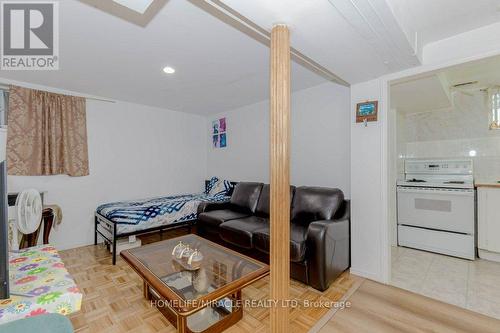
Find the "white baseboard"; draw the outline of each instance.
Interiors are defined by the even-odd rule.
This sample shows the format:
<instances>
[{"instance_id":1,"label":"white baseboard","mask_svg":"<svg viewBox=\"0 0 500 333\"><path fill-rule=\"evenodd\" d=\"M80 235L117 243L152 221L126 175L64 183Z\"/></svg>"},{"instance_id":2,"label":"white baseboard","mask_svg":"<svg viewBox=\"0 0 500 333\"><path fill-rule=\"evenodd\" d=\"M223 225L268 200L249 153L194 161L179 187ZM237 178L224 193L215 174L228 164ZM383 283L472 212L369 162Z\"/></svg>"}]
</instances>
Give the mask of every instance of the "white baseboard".
<instances>
[{"instance_id":1,"label":"white baseboard","mask_svg":"<svg viewBox=\"0 0 500 333\"><path fill-rule=\"evenodd\" d=\"M486 250L478 249L478 254L481 259L483 259L496 262L500 262L500 253L492 252Z\"/></svg>"},{"instance_id":2,"label":"white baseboard","mask_svg":"<svg viewBox=\"0 0 500 333\"><path fill-rule=\"evenodd\" d=\"M378 274L375 274L371 272L367 272L362 270L358 270L355 268L350 267L350 273L354 275L355 275L369 279L383 284L387 284L386 283Z\"/></svg>"}]
</instances>

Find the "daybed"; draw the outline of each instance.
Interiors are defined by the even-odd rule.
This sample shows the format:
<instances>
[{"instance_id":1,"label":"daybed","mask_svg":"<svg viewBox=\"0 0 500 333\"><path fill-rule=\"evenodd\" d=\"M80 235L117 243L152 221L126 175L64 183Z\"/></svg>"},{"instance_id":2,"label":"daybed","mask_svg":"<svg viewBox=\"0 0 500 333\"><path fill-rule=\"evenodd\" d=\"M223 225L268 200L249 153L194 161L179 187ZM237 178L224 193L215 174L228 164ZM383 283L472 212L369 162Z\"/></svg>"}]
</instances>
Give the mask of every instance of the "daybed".
<instances>
[{"instance_id":1,"label":"daybed","mask_svg":"<svg viewBox=\"0 0 500 333\"><path fill-rule=\"evenodd\" d=\"M201 193L159 197L140 200L114 202L101 205L96 209L95 218L95 231L94 244L97 244L98 238L98 234L102 236L107 244L112 247L113 256L112 259L113 266L116 262L116 244L118 239L125 237L156 231L168 230L183 227L191 227L197 219L197 211L198 205L202 202L224 202L229 200L234 183L214 177L205 183L205 192Z\"/></svg>"}]
</instances>

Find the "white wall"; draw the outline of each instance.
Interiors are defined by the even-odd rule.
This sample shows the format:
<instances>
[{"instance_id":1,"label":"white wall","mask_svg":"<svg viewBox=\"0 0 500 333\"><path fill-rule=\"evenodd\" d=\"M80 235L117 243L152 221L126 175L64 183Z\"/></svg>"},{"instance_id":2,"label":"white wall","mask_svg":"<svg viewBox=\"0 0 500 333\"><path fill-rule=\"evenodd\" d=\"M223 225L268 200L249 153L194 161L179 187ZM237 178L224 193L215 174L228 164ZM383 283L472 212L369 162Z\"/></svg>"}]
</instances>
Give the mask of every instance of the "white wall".
<instances>
[{"instance_id":1,"label":"white wall","mask_svg":"<svg viewBox=\"0 0 500 333\"><path fill-rule=\"evenodd\" d=\"M168 110L121 102L112 103L87 100L87 122L90 168L90 176L84 177L53 176L37 177L8 176L8 190L12 192L28 188L35 188L47 191L46 202L61 205L64 217L63 222L58 230L52 230L51 243L61 249L76 247L93 243L93 214L98 204L106 202L162 195L198 192L203 189L206 172L206 118Z\"/></svg>"},{"instance_id":2,"label":"white wall","mask_svg":"<svg viewBox=\"0 0 500 333\"><path fill-rule=\"evenodd\" d=\"M381 101L381 89L380 80L373 80L351 86L351 212L351 273L374 279L378 278L381 273L380 259L381 255L381 231L382 209L381 203L382 171L382 125L381 121L385 116L383 109L379 103L379 122L369 122L366 128L363 123L355 123L355 114L356 104L368 100L376 100Z\"/></svg>"},{"instance_id":3,"label":"white wall","mask_svg":"<svg viewBox=\"0 0 500 333\"><path fill-rule=\"evenodd\" d=\"M350 196L350 137L349 88L328 82L318 86L293 93L291 111L292 115L291 164L291 183L297 185L337 187L343 190L347 198ZM265 101L209 117L207 127L209 132L212 120L222 117L227 117L228 135L228 148L214 149L208 141L208 177L214 175L237 181L254 181L269 182L269 102Z\"/></svg>"}]
</instances>

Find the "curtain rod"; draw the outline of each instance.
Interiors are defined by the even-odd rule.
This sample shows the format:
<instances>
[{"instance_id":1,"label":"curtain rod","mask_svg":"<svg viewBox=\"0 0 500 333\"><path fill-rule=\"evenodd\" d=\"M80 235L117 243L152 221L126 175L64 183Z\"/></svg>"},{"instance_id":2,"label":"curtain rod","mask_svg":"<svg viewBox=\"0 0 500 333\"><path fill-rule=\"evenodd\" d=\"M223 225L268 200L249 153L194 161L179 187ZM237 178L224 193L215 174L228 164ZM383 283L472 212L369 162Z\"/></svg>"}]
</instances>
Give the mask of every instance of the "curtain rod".
<instances>
[{"instance_id":1,"label":"curtain rod","mask_svg":"<svg viewBox=\"0 0 500 333\"><path fill-rule=\"evenodd\" d=\"M59 94L75 96L76 97L80 97L91 100L106 102L111 103L116 103L116 101L115 100L107 99L89 95L60 93ZM9 91L10 87L8 83L1 83L0 81L0 88L1 90L5 90ZM12 84L14 85L30 89L35 89L39 90L41 89L28 87L17 84ZM49 91L50 90L45 90L45 91L58 94L57 92Z\"/></svg>"}]
</instances>

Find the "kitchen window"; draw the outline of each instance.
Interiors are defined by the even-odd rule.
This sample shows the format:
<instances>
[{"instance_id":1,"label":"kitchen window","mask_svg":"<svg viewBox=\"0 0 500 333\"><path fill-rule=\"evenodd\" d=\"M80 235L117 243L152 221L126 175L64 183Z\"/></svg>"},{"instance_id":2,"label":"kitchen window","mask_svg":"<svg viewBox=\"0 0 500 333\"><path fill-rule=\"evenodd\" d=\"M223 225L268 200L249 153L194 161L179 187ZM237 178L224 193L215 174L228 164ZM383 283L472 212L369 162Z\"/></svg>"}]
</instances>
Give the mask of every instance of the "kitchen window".
<instances>
[{"instance_id":1,"label":"kitchen window","mask_svg":"<svg viewBox=\"0 0 500 333\"><path fill-rule=\"evenodd\" d=\"M493 88L489 89L489 94L490 123L489 128L492 129L500 129L500 88L496 87L497 88Z\"/></svg>"}]
</instances>

